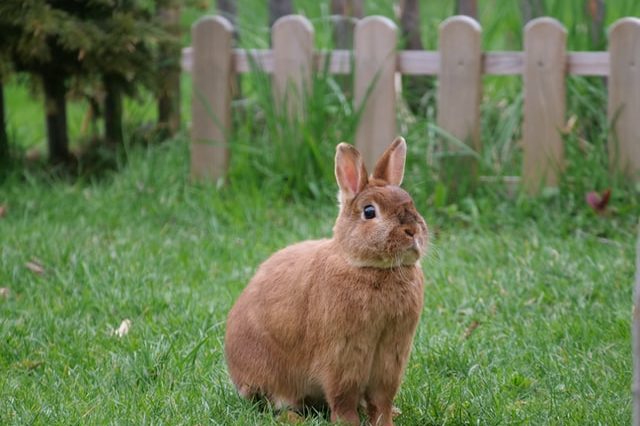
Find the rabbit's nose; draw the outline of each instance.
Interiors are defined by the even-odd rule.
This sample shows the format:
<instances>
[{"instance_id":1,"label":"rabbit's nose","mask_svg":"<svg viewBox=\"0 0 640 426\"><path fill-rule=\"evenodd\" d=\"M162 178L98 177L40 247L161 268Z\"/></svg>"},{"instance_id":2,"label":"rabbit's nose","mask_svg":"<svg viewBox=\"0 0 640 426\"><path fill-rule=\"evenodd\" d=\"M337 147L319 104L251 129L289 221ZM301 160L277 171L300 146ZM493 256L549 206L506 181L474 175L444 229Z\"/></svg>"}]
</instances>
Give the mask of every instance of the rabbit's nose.
<instances>
[{"instance_id":1,"label":"rabbit's nose","mask_svg":"<svg viewBox=\"0 0 640 426\"><path fill-rule=\"evenodd\" d=\"M400 224L405 226L407 230L408 229L413 230L414 226L413 225L417 222L417 217L414 209L410 207L406 207L399 213L399 220ZM415 229L412 233L415 234Z\"/></svg>"}]
</instances>

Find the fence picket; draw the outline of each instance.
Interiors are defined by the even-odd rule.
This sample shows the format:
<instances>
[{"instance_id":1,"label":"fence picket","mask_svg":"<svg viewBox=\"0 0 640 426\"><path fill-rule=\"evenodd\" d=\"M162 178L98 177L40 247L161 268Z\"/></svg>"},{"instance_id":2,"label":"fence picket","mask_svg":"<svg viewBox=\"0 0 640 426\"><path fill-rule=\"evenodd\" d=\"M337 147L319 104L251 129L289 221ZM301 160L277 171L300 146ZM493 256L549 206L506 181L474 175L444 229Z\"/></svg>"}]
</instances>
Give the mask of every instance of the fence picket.
<instances>
[{"instance_id":1,"label":"fence picket","mask_svg":"<svg viewBox=\"0 0 640 426\"><path fill-rule=\"evenodd\" d=\"M440 27L440 39L439 44L440 62L437 121L439 127L459 142L448 138L441 138L441 147L446 155L441 163L441 173L444 179L455 187L462 186L464 180L470 178L474 180L477 168L476 162L469 152L465 153L464 143L478 153L481 145L480 136L480 113L482 60L481 43L481 29L477 21L467 16L454 16L444 21ZM470 176L461 176L462 170L469 170Z\"/></svg>"},{"instance_id":2,"label":"fence picket","mask_svg":"<svg viewBox=\"0 0 640 426\"><path fill-rule=\"evenodd\" d=\"M397 131L396 116L396 96L394 84L396 65L397 28L395 24L387 18L378 16L371 16L359 21L356 26L354 42L355 68L354 72L355 76L354 104L356 108L361 109L361 115L356 134L355 144L362 154L367 168L372 171L375 161L396 136Z\"/></svg>"},{"instance_id":3,"label":"fence picket","mask_svg":"<svg viewBox=\"0 0 640 426\"><path fill-rule=\"evenodd\" d=\"M194 180L217 180L224 177L228 167L229 156L228 139L231 123L231 79L233 75L232 50L233 26L222 16L200 18L192 27L193 57L193 77L191 151L191 175Z\"/></svg>"},{"instance_id":4,"label":"fence picket","mask_svg":"<svg viewBox=\"0 0 640 426\"><path fill-rule=\"evenodd\" d=\"M524 86L523 159L523 185L529 193L535 193L547 186L552 187L557 186L559 172L563 169L564 155L563 142L561 132L565 124L566 37L567 33L563 26L555 19L545 17L532 20L525 27L525 49L523 82Z\"/></svg>"},{"instance_id":5,"label":"fence picket","mask_svg":"<svg viewBox=\"0 0 640 426\"><path fill-rule=\"evenodd\" d=\"M611 167L618 170L635 179L640 180L640 18L624 18L619 20L611 27L609 36L610 72L608 83L609 91L608 116L611 127L609 143L609 158Z\"/></svg>"},{"instance_id":6,"label":"fence picket","mask_svg":"<svg viewBox=\"0 0 640 426\"><path fill-rule=\"evenodd\" d=\"M314 52L313 40L314 36L314 30L311 24L305 17L298 15L289 15L278 19L275 23L272 30L272 40L274 56L274 71L273 78L275 98L279 106L286 108L287 113L293 117L302 117L304 102L304 96L309 93L311 87Z\"/></svg>"}]
</instances>

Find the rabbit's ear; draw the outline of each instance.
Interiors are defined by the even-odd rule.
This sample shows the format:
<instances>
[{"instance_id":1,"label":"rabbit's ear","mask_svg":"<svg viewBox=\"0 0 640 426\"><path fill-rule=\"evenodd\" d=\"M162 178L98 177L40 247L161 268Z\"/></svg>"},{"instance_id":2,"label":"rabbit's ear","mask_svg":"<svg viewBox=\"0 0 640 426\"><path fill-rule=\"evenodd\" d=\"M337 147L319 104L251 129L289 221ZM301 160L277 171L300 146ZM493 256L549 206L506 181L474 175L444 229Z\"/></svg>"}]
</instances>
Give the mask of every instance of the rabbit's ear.
<instances>
[{"instance_id":1,"label":"rabbit's ear","mask_svg":"<svg viewBox=\"0 0 640 426\"><path fill-rule=\"evenodd\" d=\"M339 143L336 149L335 166L335 173L337 182L340 188L341 198L351 199L362 190L368 182L367 173L364 163L360 154L354 147L346 143Z\"/></svg>"},{"instance_id":2,"label":"rabbit's ear","mask_svg":"<svg viewBox=\"0 0 640 426\"><path fill-rule=\"evenodd\" d=\"M400 185L403 179L407 146L405 140L400 136L398 136L381 156L376 165L372 176L377 179L381 179L393 185Z\"/></svg>"}]
</instances>

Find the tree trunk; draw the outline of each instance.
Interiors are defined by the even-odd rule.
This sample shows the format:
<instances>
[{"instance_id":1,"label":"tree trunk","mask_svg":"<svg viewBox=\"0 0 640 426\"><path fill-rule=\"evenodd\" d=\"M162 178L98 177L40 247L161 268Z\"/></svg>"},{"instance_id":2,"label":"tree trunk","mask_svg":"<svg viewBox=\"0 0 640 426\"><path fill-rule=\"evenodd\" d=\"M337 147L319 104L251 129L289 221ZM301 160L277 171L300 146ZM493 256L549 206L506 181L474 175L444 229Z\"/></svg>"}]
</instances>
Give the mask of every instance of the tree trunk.
<instances>
[{"instance_id":1,"label":"tree trunk","mask_svg":"<svg viewBox=\"0 0 640 426\"><path fill-rule=\"evenodd\" d=\"M353 48L354 31L356 20L364 16L363 0L331 0L331 12L333 24L333 40L335 49L349 50ZM344 94L348 96L353 93L353 75L343 76L335 75L334 79L341 88Z\"/></svg>"},{"instance_id":2,"label":"tree trunk","mask_svg":"<svg viewBox=\"0 0 640 426\"><path fill-rule=\"evenodd\" d=\"M123 109L122 92L118 84L113 79L106 75L103 80L105 88L104 110L105 130L105 137L108 143L116 145L121 145L123 142L123 134L122 121Z\"/></svg>"},{"instance_id":3,"label":"tree trunk","mask_svg":"<svg viewBox=\"0 0 640 426\"><path fill-rule=\"evenodd\" d=\"M590 49L597 50L601 49L606 50L604 44L604 37L605 33L604 29L605 5L604 0L586 0L586 10L589 22L589 30L591 42Z\"/></svg>"},{"instance_id":4,"label":"tree trunk","mask_svg":"<svg viewBox=\"0 0 640 426\"><path fill-rule=\"evenodd\" d=\"M424 50L421 38L421 32L419 4L419 0L405 0L401 2L401 14L400 19L401 25L402 37L405 43L405 49L410 50Z\"/></svg>"},{"instance_id":5,"label":"tree trunk","mask_svg":"<svg viewBox=\"0 0 640 426\"><path fill-rule=\"evenodd\" d=\"M233 38L235 47L237 47L239 43L239 33L236 22L237 7L236 0L217 0L218 13L225 17L233 26ZM241 75L237 72L235 78L232 82L232 95L234 99L240 99L242 95Z\"/></svg>"},{"instance_id":6,"label":"tree trunk","mask_svg":"<svg viewBox=\"0 0 640 426\"><path fill-rule=\"evenodd\" d=\"M49 153L49 161L55 164L68 162L71 158L68 146L67 118L66 113L66 90L65 77L55 73L43 73L42 77L45 100L46 123Z\"/></svg>"},{"instance_id":7,"label":"tree trunk","mask_svg":"<svg viewBox=\"0 0 640 426\"><path fill-rule=\"evenodd\" d=\"M269 27L271 28L277 19L281 17L286 15L293 14L294 12L292 0L269 0Z\"/></svg>"},{"instance_id":8,"label":"tree trunk","mask_svg":"<svg viewBox=\"0 0 640 426\"><path fill-rule=\"evenodd\" d=\"M4 98L3 83L4 82L0 81L0 162L5 164L9 162L9 150L8 139L6 129L5 111Z\"/></svg>"},{"instance_id":9,"label":"tree trunk","mask_svg":"<svg viewBox=\"0 0 640 426\"><path fill-rule=\"evenodd\" d=\"M524 24L535 18L540 17L544 15L544 5L542 0L520 0L520 5L522 20Z\"/></svg>"},{"instance_id":10,"label":"tree trunk","mask_svg":"<svg viewBox=\"0 0 640 426\"><path fill-rule=\"evenodd\" d=\"M175 38L162 43L159 47L160 54L159 73L158 114L158 127L167 131L168 135L173 135L180 129L180 58L181 54L180 35L180 8L179 3L172 1L160 8L158 12L164 28Z\"/></svg>"},{"instance_id":11,"label":"tree trunk","mask_svg":"<svg viewBox=\"0 0 640 426\"><path fill-rule=\"evenodd\" d=\"M404 49L409 50L424 50L421 38L421 21L420 17L419 0L402 0L400 3L400 14L401 36L404 43ZM435 86L433 77L429 76L403 76L403 95L411 111L416 115L420 112L424 95Z\"/></svg>"},{"instance_id":12,"label":"tree trunk","mask_svg":"<svg viewBox=\"0 0 640 426\"><path fill-rule=\"evenodd\" d=\"M238 38L238 34L236 22L237 9L236 0L217 0L217 5L218 13L225 17L233 26L234 39L237 44Z\"/></svg>"},{"instance_id":13,"label":"tree trunk","mask_svg":"<svg viewBox=\"0 0 640 426\"><path fill-rule=\"evenodd\" d=\"M477 20L478 20L477 7L477 0L457 0L456 5L456 14L469 16Z\"/></svg>"},{"instance_id":14,"label":"tree trunk","mask_svg":"<svg viewBox=\"0 0 640 426\"><path fill-rule=\"evenodd\" d=\"M363 0L332 0L331 5L331 14L334 19L334 25L333 36L335 48L340 49L351 49L353 45L353 33L355 25L355 18L363 18Z\"/></svg>"}]
</instances>

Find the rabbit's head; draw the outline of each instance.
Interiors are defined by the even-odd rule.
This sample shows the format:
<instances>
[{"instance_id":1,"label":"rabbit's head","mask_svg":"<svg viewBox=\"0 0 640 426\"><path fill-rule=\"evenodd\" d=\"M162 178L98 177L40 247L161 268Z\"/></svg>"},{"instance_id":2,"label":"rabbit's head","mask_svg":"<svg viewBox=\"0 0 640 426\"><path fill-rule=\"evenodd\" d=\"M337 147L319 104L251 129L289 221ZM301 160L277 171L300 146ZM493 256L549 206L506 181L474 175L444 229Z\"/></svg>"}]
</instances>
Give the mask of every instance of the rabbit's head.
<instances>
[{"instance_id":1,"label":"rabbit's head","mask_svg":"<svg viewBox=\"0 0 640 426\"><path fill-rule=\"evenodd\" d=\"M424 253L428 238L428 233L425 221L417 211L410 195L400 187L403 178L406 153L407 149L405 140L401 137L397 137L378 160L371 176L368 175L360 153L351 145L342 142L336 147L335 172L339 188L340 212L334 227L334 237L350 264L361 267L387 268L414 265Z\"/></svg>"}]
</instances>

